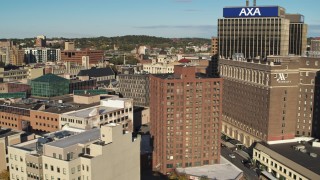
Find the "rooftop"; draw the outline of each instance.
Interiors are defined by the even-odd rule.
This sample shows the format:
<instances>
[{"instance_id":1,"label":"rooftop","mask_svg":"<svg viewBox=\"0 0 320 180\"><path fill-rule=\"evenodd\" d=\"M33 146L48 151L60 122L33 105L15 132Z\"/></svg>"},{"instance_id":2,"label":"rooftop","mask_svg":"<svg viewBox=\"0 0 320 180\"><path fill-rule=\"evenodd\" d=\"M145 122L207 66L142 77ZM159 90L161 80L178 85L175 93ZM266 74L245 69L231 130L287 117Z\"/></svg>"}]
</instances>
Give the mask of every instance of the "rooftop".
<instances>
[{"instance_id":1,"label":"rooftop","mask_svg":"<svg viewBox=\"0 0 320 180\"><path fill-rule=\"evenodd\" d=\"M97 115L97 113L101 114L105 114L111 112L121 109L123 108L118 108L102 106L95 106L93 107L92 107L85 109L74 112L67 113L68 116L71 116L83 118L87 118Z\"/></svg>"},{"instance_id":2,"label":"rooftop","mask_svg":"<svg viewBox=\"0 0 320 180\"><path fill-rule=\"evenodd\" d=\"M224 164L218 164L201 166L197 167L181 168L177 168L176 170L178 173L190 175L200 177L205 176L209 179L240 179L242 176L242 171L239 169L228 163Z\"/></svg>"},{"instance_id":3,"label":"rooftop","mask_svg":"<svg viewBox=\"0 0 320 180\"><path fill-rule=\"evenodd\" d=\"M64 82L68 82L70 81L66 79L56 75L52 74L46 74L44 75L32 80L32 82L46 82L50 83L57 82L66 81Z\"/></svg>"},{"instance_id":4,"label":"rooftop","mask_svg":"<svg viewBox=\"0 0 320 180\"><path fill-rule=\"evenodd\" d=\"M108 76L115 75L114 71L109 67L105 67L107 68L93 68L86 70L81 70L78 74L77 76L82 76L97 77Z\"/></svg>"},{"instance_id":5,"label":"rooftop","mask_svg":"<svg viewBox=\"0 0 320 180\"><path fill-rule=\"evenodd\" d=\"M181 76L173 73L169 73L165 74L153 74L151 75L162 79L181 79ZM196 77L194 77L199 79L202 78L211 78L209 77L205 74L201 73L196 73Z\"/></svg>"},{"instance_id":6,"label":"rooftop","mask_svg":"<svg viewBox=\"0 0 320 180\"><path fill-rule=\"evenodd\" d=\"M21 132L15 131L10 130L12 129L5 129L0 127L0 138L1 138L13 135L20 133Z\"/></svg>"},{"instance_id":7,"label":"rooftop","mask_svg":"<svg viewBox=\"0 0 320 180\"><path fill-rule=\"evenodd\" d=\"M263 151L268 154L273 158L283 163L289 165L290 163L291 168L296 171L301 173L303 167L319 175L320 175L320 147L316 147L312 146L312 141L308 141L310 142L304 141L299 142L290 142L278 144L274 144L258 143L256 144L255 148ZM294 147L301 147L301 149L306 149L304 150L295 150L298 149ZM292 161L297 164L301 166L297 166L293 165ZM316 157L311 157L313 152ZM276 156L278 155L276 154L280 155L282 156ZM281 158L284 157L285 159Z\"/></svg>"},{"instance_id":8,"label":"rooftop","mask_svg":"<svg viewBox=\"0 0 320 180\"><path fill-rule=\"evenodd\" d=\"M48 143L45 145L53 146L57 147L62 148L68 147L77 144L83 144L91 142L96 140L100 138L100 129L96 128L97 129L92 129L81 133L64 138L53 142Z\"/></svg>"}]
</instances>

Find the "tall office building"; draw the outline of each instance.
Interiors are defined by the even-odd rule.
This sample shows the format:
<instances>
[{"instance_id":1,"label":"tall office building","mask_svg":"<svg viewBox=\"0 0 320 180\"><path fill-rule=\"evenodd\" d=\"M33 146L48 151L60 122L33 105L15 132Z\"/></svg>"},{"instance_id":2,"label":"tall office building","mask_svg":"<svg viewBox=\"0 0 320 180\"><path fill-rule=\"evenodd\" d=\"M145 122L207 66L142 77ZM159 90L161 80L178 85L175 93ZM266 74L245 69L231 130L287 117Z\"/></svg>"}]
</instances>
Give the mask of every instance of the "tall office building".
<instances>
[{"instance_id":1,"label":"tall office building","mask_svg":"<svg viewBox=\"0 0 320 180\"><path fill-rule=\"evenodd\" d=\"M224 79L222 133L237 140L241 141L244 145L249 146L255 141L268 141L290 139L296 136L311 136L313 109L313 97L315 77L319 67L319 59L303 57L277 56L269 56L266 61L253 60L248 61L243 58L227 59L220 59L219 63L221 75Z\"/></svg>"},{"instance_id":2,"label":"tall office building","mask_svg":"<svg viewBox=\"0 0 320 180\"><path fill-rule=\"evenodd\" d=\"M304 16L300 14L286 14L285 17L290 20L290 24L289 29L290 27L289 34L289 54L300 55L304 55L307 49L307 31L308 27L305 23L304 25Z\"/></svg>"},{"instance_id":3,"label":"tall office building","mask_svg":"<svg viewBox=\"0 0 320 180\"><path fill-rule=\"evenodd\" d=\"M225 58L231 58L234 53L243 53L245 58L249 59L256 58L265 58L269 55L279 55L283 56L291 54L301 55L306 49L306 39L307 27L304 23L304 19L302 15L294 14L293 15L285 14L285 9L278 6L272 6L258 7L255 6L251 7L230 7L224 8L223 13L224 18L218 20L218 31L219 51L219 55Z\"/></svg>"},{"instance_id":4,"label":"tall office building","mask_svg":"<svg viewBox=\"0 0 320 180\"><path fill-rule=\"evenodd\" d=\"M196 68L191 66L186 66L178 65L174 67L174 74L157 74L151 75L150 82L150 112L151 134L153 138L153 169L162 173L167 173L178 167L185 167L198 166L219 163L220 159L220 140L221 118L222 107L221 103L222 99L222 84L223 82L221 78L208 78L202 74L196 73Z\"/></svg>"}]
</instances>

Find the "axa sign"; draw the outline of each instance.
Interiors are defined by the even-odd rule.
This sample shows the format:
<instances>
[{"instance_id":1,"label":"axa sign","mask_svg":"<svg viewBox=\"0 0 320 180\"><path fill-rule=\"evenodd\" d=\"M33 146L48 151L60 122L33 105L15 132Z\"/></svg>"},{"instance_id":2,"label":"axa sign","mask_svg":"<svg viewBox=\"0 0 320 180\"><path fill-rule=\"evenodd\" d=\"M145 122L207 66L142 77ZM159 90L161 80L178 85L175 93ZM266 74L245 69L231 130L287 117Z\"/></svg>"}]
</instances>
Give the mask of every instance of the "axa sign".
<instances>
[{"instance_id":1,"label":"axa sign","mask_svg":"<svg viewBox=\"0 0 320 180\"><path fill-rule=\"evenodd\" d=\"M247 17L248 16L261 16L260 8L242 8L241 13L240 11L239 17L243 16Z\"/></svg>"},{"instance_id":2,"label":"axa sign","mask_svg":"<svg viewBox=\"0 0 320 180\"><path fill-rule=\"evenodd\" d=\"M268 7L232 7L224 8L223 11L223 16L226 18L235 18L254 17L279 17L279 11L280 11L278 6L272 6Z\"/></svg>"}]
</instances>

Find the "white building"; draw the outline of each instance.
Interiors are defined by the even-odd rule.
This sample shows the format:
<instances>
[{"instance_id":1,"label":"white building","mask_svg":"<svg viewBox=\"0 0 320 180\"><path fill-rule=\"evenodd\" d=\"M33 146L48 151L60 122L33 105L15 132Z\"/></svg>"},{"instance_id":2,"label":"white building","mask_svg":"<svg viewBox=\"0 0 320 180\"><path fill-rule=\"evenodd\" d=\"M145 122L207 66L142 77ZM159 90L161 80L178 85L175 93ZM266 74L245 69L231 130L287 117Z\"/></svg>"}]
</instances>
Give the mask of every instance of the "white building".
<instances>
[{"instance_id":1,"label":"white building","mask_svg":"<svg viewBox=\"0 0 320 180\"><path fill-rule=\"evenodd\" d=\"M123 128L128 130L132 130L133 120L133 99L113 97L100 101L100 105L81 110L73 111L67 113L61 114L59 124L61 128L65 125L81 129L86 129L86 130L112 123L117 123L122 124Z\"/></svg>"},{"instance_id":2,"label":"white building","mask_svg":"<svg viewBox=\"0 0 320 180\"><path fill-rule=\"evenodd\" d=\"M25 51L26 61L28 64L31 63L44 63L49 61L53 62L60 61L61 59L61 51L60 49L44 48L26 48Z\"/></svg>"}]
</instances>

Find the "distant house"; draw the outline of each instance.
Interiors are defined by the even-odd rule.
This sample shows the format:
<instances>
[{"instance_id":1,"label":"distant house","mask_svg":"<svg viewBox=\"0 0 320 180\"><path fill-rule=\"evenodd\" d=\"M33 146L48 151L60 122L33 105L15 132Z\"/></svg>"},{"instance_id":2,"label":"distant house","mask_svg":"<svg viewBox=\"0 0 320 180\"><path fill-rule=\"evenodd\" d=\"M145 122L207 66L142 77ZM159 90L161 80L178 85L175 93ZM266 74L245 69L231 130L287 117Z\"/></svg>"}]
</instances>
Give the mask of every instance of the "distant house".
<instances>
[{"instance_id":1,"label":"distant house","mask_svg":"<svg viewBox=\"0 0 320 180\"><path fill-rule=\"evenodd\" d=\"M93 68L85 70L81 70L78 74L77 76L78 76L80 80L84 80L95 79L98 81L96 82L104 81L108 80L115 79L115 73L110 67L102 68L97 68L93 67Z\"/></svg>"}]
</instances>

